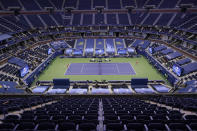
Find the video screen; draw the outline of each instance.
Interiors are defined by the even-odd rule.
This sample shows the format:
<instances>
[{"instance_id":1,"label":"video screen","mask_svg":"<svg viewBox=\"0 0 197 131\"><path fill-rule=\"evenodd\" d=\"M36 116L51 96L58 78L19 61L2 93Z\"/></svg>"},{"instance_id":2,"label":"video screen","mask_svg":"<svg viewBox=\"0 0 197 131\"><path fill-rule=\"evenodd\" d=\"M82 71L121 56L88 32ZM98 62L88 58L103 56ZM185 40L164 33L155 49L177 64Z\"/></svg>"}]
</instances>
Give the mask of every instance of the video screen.
<instances>
[{"instance_id":1,"label":"video screen","mask_svg":"<svg viewBox=\"0 0 197 131\"><path fill-rule=\"evenodd\" d=\"M20 70L20 77L23 77L28 73L29 69L28 65L26 66Z\"/></svg>"},{"instance_id":2,"label":"video screen","mask_svg":"<svg viewBox=\"0 0 197 131\"><path fill-rule=\"evenodd\" d=\"M128 48L128 52L131 53L135 53L135 49L133 48Z\"/></svg>"},{"instance_id":3,"label":"video screen","mask_svg":"<svg viewBox=\"0 0 197 131\"><path fill-rule=\"evenodd\" d=\"M52 49L50 47L48 50L48 54L49 56L52 52Z\"/></svg>"},{"instance_id":4,"label":"video screen","mask_svg":"<svg viewBox=\"0 0 197 131\"><path fill-rule=\"evenodd\" d=\"M149 53L153 54L153 49L151 48L149 48Z\"/></svg>"},{"instance_id":5,"label":"video screen","mask_svg":"<svg viewBox=\"0 0 197 131\"><path fill-rule=\"evenodd\" d=\"M173 71L176 75L177 73L177 76L181 76L182 72L182 69L176 65L173 65Z\"/></svg>"},{"instance_id":6,"label":"video screen","mask_svg":"<svg viewBox=\"0 0 197 131\"><path fill-rule=\"evenodd\" d=\"M71 49L66 49L65 52L65 54L71 54L73 50Z\"/></svg>"}]
</instances>

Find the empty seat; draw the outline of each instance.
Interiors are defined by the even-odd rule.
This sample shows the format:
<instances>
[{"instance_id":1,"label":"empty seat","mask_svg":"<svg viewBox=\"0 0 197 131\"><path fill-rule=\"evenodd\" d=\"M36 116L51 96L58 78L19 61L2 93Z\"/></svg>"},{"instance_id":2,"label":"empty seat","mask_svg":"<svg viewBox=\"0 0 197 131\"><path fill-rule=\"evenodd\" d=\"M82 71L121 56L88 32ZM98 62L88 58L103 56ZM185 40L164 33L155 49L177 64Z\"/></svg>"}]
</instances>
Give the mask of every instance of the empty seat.
<instances>
[{"instance_id":1,"label":"empty seat","mask_svg":"<svg viewBox=\"0 0 197 131\"><path fill-rule=\"evenodd\" d=\"M48 114L51 115L60 115L60 112L56 110L57 111L49 111Z\"/></svg>"},{"instance_id":2,"label":"empty seat","mask_svg":"<svg viewBox=\"0 0 197 131\"><path fill-rule=\"evenodd\" d=\"M106 124L106 129L109 130L117 131L124 130L124 125L119 123L110 123Z\"/></svg>"},{"instance_id":3,"label":"empty seat","mask_svg":"<svg viewBox=\"0 0 197 131\"><path fill-rule=\"evenodd\" d=\"M89 120L96 120L94 119L98 120L98 117L93 115L86 115L85 117L84 115L84 119Z\"/></svg>"},{"instance_id":4,"label":"empty seat","mask_svg":"<svg viewBox=\"0 0 197 131\"><path fill-rule=\"evenodd\" d=\"M196 131L197 129L197 123L192 123L190 124L189 125L189 126L191 129Z\"/></svg>"},{"instance_id":5,"label":"empty seat","mask_svg":"<svg viewBox=\"0 0 197 131\"><path fill-rule=\"evenodd\" d=\"M42 122L44 123L40 123L37 128L37 130L55 130L56 127L55 123L50 122L52 123L48 122Z\"/></svg>"},{"instance_id":6,"label":"empty seat","mask_svg":"<svg viewBox=\"0 0 197 131\"><path fill-rule=\"evenodd\" d=\"M148 126L149 131L150 130L154 130L161 131L167 130L165 126L165 124L161 123L149 123Z\"/></svg>"},{"instance_id":7,"label":"empty seat","mask_svg":"<svg viewBox=\"0 0 197 131\"><path fill-rule=\"evenodd\" d=\"M22 115L34 115L34 111L24 111Z\"/></svg>"},{"instance_id":8,"label":"empty seat","mask_svg":"<svg viewBox=\"0 0 197 131\"><path fill-rule=\"evenodd\" d=\"M34 115L28 114L26 115L22 115L21 119L19 120L34 120Z\"/></svg>"},{"instance_id":9,"label":"empty seat","mask_svg":"<svg viewBox=\"0 0 197 131\"><path fill-rule=\"evenodd\" d=\"M167 115L169 113L165 110L156 110L156 112L155 110L156 114L163 115Z\"/></svg>"},{"instance_id":10,"label":"empty seat","mask_svg":"<svg viewBox=\"0 0 197 131\"><path fill-rule=\"evenodd\" d=\"M104 123L120 123L120 120L118 120L118 116L112 115L107 115L109 116L105 116L104 119Z\"/></svg>"},{"instance_id":11,"label":"empty seat","mask_svg":"<svg viewBox=\"0 0 197 131\"><path fill-rule=\"evenodd\" d=\"M134 111L129 111L131 115L141 115L143 113L139 110L132 110Z\"/></svg>"},{"instance_id":12,"label":"empty seat","mask_svg":"<svg viewBox=\"0 0 197 131\"><path fill-rule=\"evenodd\" d=\"M79 115L72 115L68 117L68 120L81 120L83 118Z\"/></svg>"},{"instance_id":13,"label":"empty seat","mask_svg":"<svg viewBox=\"0 0 197 131\"><path fill-rule=\"evenodd\" d=\"M35 124L31 122L24 122L20 123L17 127L16 130L33 130L35 128Z\"/></svg>"},{"instance_id":14,"label":"empty seat","mask_svg":"<svg viewBox=\"0 0 197 131\"><path fill-rule=\"evenodd\" d=\"M144 131L145 129L144 124L142 123L129 123L126 125L128 130L140 131Z\"/></svg>"},{"instance_id":15,"label":"empty seat","mask_svg":"<svg viewBox=\"0 0 197 131\"><path fill-rule=\"evenodd\" d=\"M186 120L197 120L197 115L187 115L185 116Z\"/></svg>"},{"instance_id":16,"label":"empty seat","mask_svg":"<svg viewBox=\"0 0 197 131\"><path fill-rule=\"evenodd\" d=\"M107 110L103 112L105 113L103 114L108 115L114 115L116 113L112 110Z\"/></svg>"},{"instance_id":17,"label":"empty seat","mask_svg":"<svg viewBox=\"0 0 197 131\"><path fill-rule=\"evenodd\" d=\"M188 129L184 123L172 123L168 124L168 125L171 130L187 131Z\"/></svg>"},{"instance_id":18,"label":"empty seat","mask_svg":"<svg viewBox=\"0 0 197 131\"><path fill-rule=\"evenodd\" d=\"M120 116L120 121L122 121L122 123L126 124L135 119L134 118L134 117L130 115L124 115Z\"/></svg>"},{"instance_id":19,"label":"empty seat","mask_svg":"<svg viewBox=\"0 0 197 131\"><path fill-rule=\"evenodd\" d=\"M171 120L181 120L182 119L182 115L180 114L172 114L167 117Z\"/></svg>"},{"instance_id":20,"label":"empty seat","mask_svg":"<svg viewBox=\"0 0 197 131\"><path fill-rule=\"evenodd\" d=\"M117 120L119 118L117 116L113 115L107 115L109 116L104 116L105 120Z\"/></svg>"},{"instance_id":21,"label":"empty seat","mask_svg":"<svg viewBox=\"0 0 197 131\"><path fill-rule=\"evenodd\" d=\"M83 123L84 122L88 122L89 123L90 122L96 124L98 124L99 120L98 122L98 116L91 115L87 115L85 116L84 117Z\"/></svg>"},{"instance_id":22,"label":"empty seat","mask_svg":"<svg viewBox=\"0 0 197 131\"><path fill-rule=\"evenodd\" d=\"M5 123L16 123L14 124L18 123L19 119L20 119L18 115L8 115L8 117L7 115L3 121Z\"/></svg>"},{"instance_id":23,"label":"empty seat","mask_svg":"<svg viewBox=\"0 0 197 131\"><path fill-rule=\"evenodd\" d=\"M38 115L47 115L47 112L43 110L38 110L38 112L37 110L35 114Z\"/></svg>"},{"instance_id":24,"label":"empty seat","mask_svg":"<svg viewBox=\"0 0 197 131\"><path fill-rule=\"evenodd\" d=\"M162 115L156 114L158 115L152 115L153 120L166 120L167 119L166 116L161 114Z\"/></svg>"},{"instance_id":25,"label":"empty seat","mask_svg":"<svg viewBox=\"0 0 197 131\"><path fill-rule=\"evenodd\" d=\"M139 115L135 117L137 118L135 119L140 120L150 120L150 117L146 115Z\"/></svg>"},{"instance_id":26,"label":"empty seat","mask_svg":"<svg viewBox=\"0 0 197 131\"><path fill-rule=\"evenodd\" d=\"M62 122L64 123L60 123L58 126L58 130L62 131L69 130L76 130L76 126L75 123L67 122Z\"/></svg>"},{"instance_id":27,"label":"empty seat","mask_svg":"<svg viewBox=\"0 0 197 131\"><path fill-rule=\"evenodd\" d=\"M118 110L117 113L117 115L127 115L129 113L127 111L123 110Z\"/></svg>"},{"instance_id":28,"label":"empty seat","mask_svg":"<svg viewBox=\"0 0 197 131\"><path fill-rule=\"evenodd\" d=\"M134 120L134 117L130 115L121 115L120 118L120 120Z\"/></svg>"},{"instance_id":29,"label":"empty seat","mask_svg":"<svg viewBox=\"0 0 197 131\"><path fill-rule=\"evenodd\" d=\"M12 123L2 123L4 124L0 124L0 130L10 130L14 129L15 125Z\"/></svg>"},{"instance_id":30,"label":"empty seat","mask_svg":"<svg viewBox=\"0 0 197 131\"><path fill-rule=\"evenodd\" d=\"M172 110L168 112L170 113L168 114L177 114L181 115L180 111L176 110Z\"/></svg>"},{"instance_id":31,"label":"empty seat","mask_svg":"<svg viewBox=\"0 0 197 131\"><path fill-rule=\"evenodd\" d=\"M38 115L37 118L37 120L49 120L50 118L50 116L46 115Z\"/></svg>"},{"instance_id":32,"label":"empty seat","mask_svg":"<svg viewBox=\"0 0 197 131\"><path fill-rule=\"evenodd\" d=\"M61 114L66 115L68 116L73 114L74 113L70 110L66 110L68 111L62 111Z\"/></svg>"},{"instance_id":33,"label":"empty seat","mask_svg":"<svg viewBox=\"0 0 197 131\"><path fill-rule=\"evenodd\" d=\"M19 118L19 116L17 115L9 115L7 116L6 116L4 120L9 119L10 121L10 119L14 120L18 120Z\"/></svg>"},{"instance_id":34,"label":"empty seat","mask_svg":"<svg viewBox=\"0 0 197 131\"><path fill-rule=\"evenodd\" d=\"M96 130L96 125L93 123L83 123L79 124L79 130L88 131L92 130Z\"/></svg>"},{"instance_id":35,"label":"empty seat","mask_svg":"<svg viewBox=\"0 0 197 131\"><path fill-rule=\"evenodd\" d=\"M85 111L74 111L74 114L77 115L85 115Z\"/></svg>"},{"instance_id":36,"label":"empty seat","mask_svg":"<svg viewBox=\"0 0 197 131\"><path fill-rule=\"evenodd\" d=\"M66 120L66 117L63 115L56 115L52 117L52 121L57 121Z\"/></svg>"}]
</instances>

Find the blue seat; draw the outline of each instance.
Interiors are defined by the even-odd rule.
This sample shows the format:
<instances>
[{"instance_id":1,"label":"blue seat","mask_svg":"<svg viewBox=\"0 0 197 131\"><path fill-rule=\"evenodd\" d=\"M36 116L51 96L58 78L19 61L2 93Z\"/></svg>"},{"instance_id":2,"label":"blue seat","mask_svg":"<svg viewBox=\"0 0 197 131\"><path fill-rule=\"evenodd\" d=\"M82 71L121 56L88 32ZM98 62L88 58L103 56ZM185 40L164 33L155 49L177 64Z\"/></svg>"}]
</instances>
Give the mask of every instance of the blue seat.
<instances>
[{"instance_id":1,"label":"blue seat","mask_svg":"<svg viewBox=\"0 0 197 131\"><path fill-rule=\"evenodd\" d=\"M148 129L152 131L152 130L163 131L167 130L165 126L165 124L161 123L149 123L148 125Z\"/></svg>"},{"instance_id":2,"label":"blue seat","mask_svg":"<svg viewBox=\"0 0 197 131\"><path fill-rule=\"evenodd\" d=\"M33 130L35 128L35 124L31 122L24 122L20 123L17 127L16 130Z\"/></svg>"},{"instance_id":3,"label":"blue seat","mask_svg":"<svg viewBox=\"0 0 197 131\"><path fill-rule=\"evenodd\" d=\"M188 131L189 130L184 123L169 123L168 125L171 130L175 130L184 131Z\"/></svg>"},{"instance_id":4,"label":"blue seat","mask_svg":"<svg viewBox=\"0 0 197 131\"><path fill-rule=\"evenodd\" d=\"M196 131L197 129L197 123L192 123L190 125L189 123L189 127L193 130Z\"/></svg>"},{"instance_id":5,"label":"blue seat","mask_svg":"<svg viewBox=\"0 0 197 131\"><path fill-rule=\"evenodd\" d=\"M4 124L0 124L0 130L13 130L15 126L14 123L2 123Z\"/></svg>"},{"instance_id":6,"label":"blue seat","mask_svg":"<svg viewBox=\"0 0 197 131\"><path fill-rule=\"evenodd\" d=\"M69 130L76 130L76 126L75 123L67 122L62 122L64 123L60 123L58 126L58 130L62 131Z\"/></svg>"},{"instance_id":7,"label":"blue seat","mask_svg":"<svg viewBox=\"0 0 197 131\"><path fill-rule=\"evenodd\" d=\"M142 123L129 123L126 125L127 129L128 130L141 131L143 131L145 130L144 124Z\"/></svg>"},{"instance_id":8,"label":"blue seat","mask_svg":"<svg viewBox=\"0 0 197 131\"><path fill-rule=\"evenodd\" d=\"M37 128L36 130L55 130L56 128L56 124L51 122L42 122L44 123L40 123Z\"/></svg>"},{"instance_id":9,"label":"blue seat","mask_svg":"<svg viewBox=\"0 0 197 131\"><path fill-rule=\"evenodd\" d=\"M79 124L79 130L85 131L96 130L97 127L96 124L92 123L83 123Z\"/></svg>"},{"instance_id":10,"label":"blue seat","mask_svg":"<svg viewBox=\"0 0 197 131\"><path fill-rule=\"evenodd\" d=\"M150 120L150 117L146 115L137 115L136 118L138 120Z\"/></svg>"},{"instance_id":11,"label":"blue seat","mask_svg":"<svg viewBox=\"0 0 197 131\"><path fill-rule=\"evenodd\" d=\"M197 120L197 115L187 115L185 116L186 120Z\"/></svg>"},{"instance_id":12,"label":"blue seat","mask_svg":"<svg viewBox=\"0 0 197 131\"><path fill-rule=\"evenodd\" d=\"M124 125L119 123L110 123L106 124L106 129L109 130L117 131L124 130Z\"/></svg>"}]
</instances>

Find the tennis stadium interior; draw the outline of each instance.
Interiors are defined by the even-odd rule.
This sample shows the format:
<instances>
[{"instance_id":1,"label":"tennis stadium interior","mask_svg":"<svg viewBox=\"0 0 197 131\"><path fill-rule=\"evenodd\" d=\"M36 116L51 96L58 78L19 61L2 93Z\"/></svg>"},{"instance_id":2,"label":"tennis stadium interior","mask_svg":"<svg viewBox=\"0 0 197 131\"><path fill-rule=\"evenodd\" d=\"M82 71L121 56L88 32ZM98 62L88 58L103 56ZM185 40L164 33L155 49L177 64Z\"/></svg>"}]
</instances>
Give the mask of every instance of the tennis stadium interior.
<instances>
[{"instance_id":1,"label":"tennis stadium interior","mask_svg":"<svg viewBox=\"0 0 197 131\"><path fill-rule=\"evenodd\" d=\"M197 0L86 0L0 0L0 131L35 131L39 130L60 131L72 130L73 131L119 131L123 130L140 131L197 131L197 125L197 9Z\"/></svg>"}]
</instances>

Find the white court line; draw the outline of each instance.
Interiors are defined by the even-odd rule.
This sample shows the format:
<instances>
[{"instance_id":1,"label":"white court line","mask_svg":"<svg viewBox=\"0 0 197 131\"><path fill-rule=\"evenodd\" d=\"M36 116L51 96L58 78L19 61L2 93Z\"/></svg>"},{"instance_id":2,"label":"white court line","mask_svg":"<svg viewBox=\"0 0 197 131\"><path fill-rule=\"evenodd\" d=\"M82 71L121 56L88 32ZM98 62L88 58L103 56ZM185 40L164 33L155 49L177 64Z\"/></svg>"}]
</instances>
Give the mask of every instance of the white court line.
<instances>
[{"instance_id":1,"label":"white court line","mask_svg":"<svg viewBox=\"0 0 197 131\"><path fill-rule=\"evenodd\" d=\"M132 75L136 75L137 74L134 69L132 65L130 64L132 63L129 63L132 69L132 72L133 70L135 74Z\"/></svg>"},{"instance_id":2,"label":"white court line","mask_svg":"<svg viewBox=\"0 0 197 131\"><path fill-rule=\"evenodd\" d=\"M65 74L70 72L70 68L72 63L70 64L69 62L69 65L64 74L65 75L67 75Z\"/></svg>"},{"instance_id":3,"label":"white court line","mask_svg":"<svg viewBox=\"0 0 197 131\"><path fill-rule=\"evenodd\" d=\"M82 73L84 66L84 65L83 63L80 73Z\"/></svg>"},{"instance_id":4,"label":"white court line","mask_svg":"<svg viewBox=\"0 0 197 131\"><path fill-rule=\"evenodd\" d=\"M118 71L118 73L120 73L119 69L117 65L117 64L116 62L116 67Z\"/></svg>"}]
</instances>

